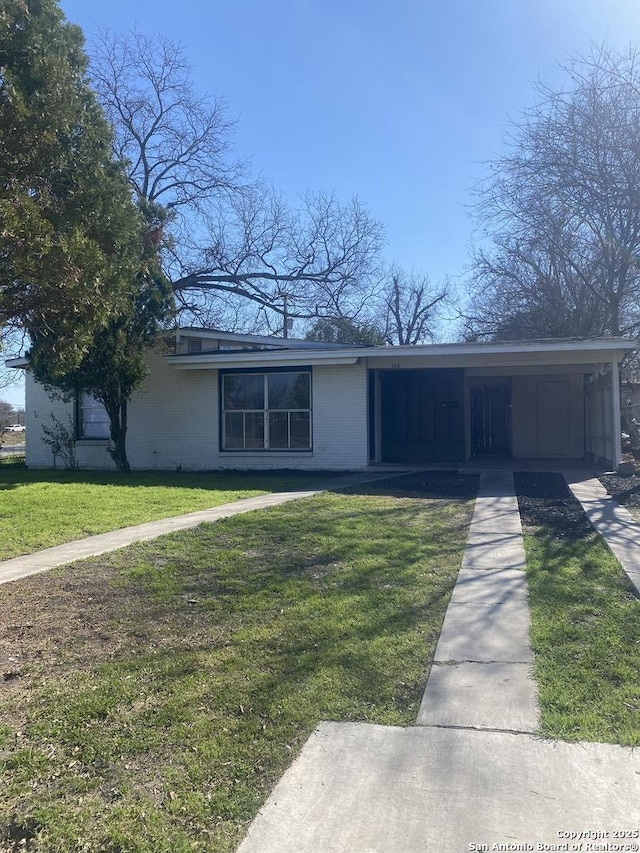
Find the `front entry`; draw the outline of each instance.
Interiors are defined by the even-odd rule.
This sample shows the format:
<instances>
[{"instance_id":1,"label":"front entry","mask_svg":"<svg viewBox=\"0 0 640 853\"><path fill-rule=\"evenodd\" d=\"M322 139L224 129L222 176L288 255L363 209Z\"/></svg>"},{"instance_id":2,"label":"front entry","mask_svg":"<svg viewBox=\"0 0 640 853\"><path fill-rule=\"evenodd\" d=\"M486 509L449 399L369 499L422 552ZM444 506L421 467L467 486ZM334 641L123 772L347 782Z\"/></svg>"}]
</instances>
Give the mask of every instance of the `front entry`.
<instances>
[{"instance_id":1,"label":"front entry","mask_svg":"<svg viewBox=\"0 0 640 853\"><path fill-rule=\"evenodd\" d=\"M510 391L508 383L488 383L470 386L470 416L471 450L473 456L509 456L511 451L510 442Z\"/></svg>"}]
</instances>

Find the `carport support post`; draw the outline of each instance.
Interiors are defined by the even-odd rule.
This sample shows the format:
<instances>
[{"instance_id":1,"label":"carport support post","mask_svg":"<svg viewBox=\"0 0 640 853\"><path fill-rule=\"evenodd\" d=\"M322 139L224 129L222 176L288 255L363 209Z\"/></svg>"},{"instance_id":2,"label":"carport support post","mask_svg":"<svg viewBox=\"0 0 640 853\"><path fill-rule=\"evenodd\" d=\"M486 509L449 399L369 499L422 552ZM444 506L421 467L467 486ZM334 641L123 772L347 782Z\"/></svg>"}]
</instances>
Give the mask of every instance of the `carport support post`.
<instances>
[{"instance_id":1,"label":"carport support post","mask_svg":"<svg viewBox=\"0 0 640 853\"><path fill-rule=\"evenodd\" d=\"M619 365L617 358L612 358L612 396L613 418L613 468L616 470L622 459L621 412L620 385Z\"/></svg>"}]
</instances>

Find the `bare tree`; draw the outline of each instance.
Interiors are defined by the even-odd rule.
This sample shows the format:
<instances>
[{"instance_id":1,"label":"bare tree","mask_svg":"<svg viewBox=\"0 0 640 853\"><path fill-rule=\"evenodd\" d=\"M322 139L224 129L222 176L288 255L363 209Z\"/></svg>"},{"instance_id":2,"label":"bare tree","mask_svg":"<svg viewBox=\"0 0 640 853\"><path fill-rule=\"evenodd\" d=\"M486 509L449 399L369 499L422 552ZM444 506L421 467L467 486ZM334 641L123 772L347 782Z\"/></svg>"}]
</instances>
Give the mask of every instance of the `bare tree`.
<instances>
[{"instance_id":1,"label":"bare tree","mask_svg":"<svg viewBox=\"0 0 640 853\"><path fill-rule=\"evenodd\" d=\"M603 335L607 333L607 313L601 299L590 289L586 287L583 280L563 258L556 255L553 249L536 247L535 240L525 243L511 240L499 245L497 239L491 252L477 251L475 258L475 292L464 316L466 337L471 339L486 338L505 340L540 338L583 337Z\"/></svg>"},{"instance_id":2,"label":"bare tree","mask_svg":"<svg viewBox=\"0 0 640 853\"><path fill-rule=\"evenodd\" d=\"M16 414L14 406L10 403L4 400L0 399L0 431L10 423L15 422Z\"/></svg>"},{"instance_id":3,"label":"bare tree","mask_svg":"<svg viewBox=\"0 0 640 853\"><path fill-rule=\"evenodd\" d=\"M269 187L246 179L246 168L231 158L232 125L224 102L195 95L190 70L181 48L162 38L152 38L136 32L126 36L102 35L94 53L93 77L100 99L115 129L117 155L127 161L130 184L142 205L163 205L170 213L161 233L165 271L171 279L179 306L192 314L210 319L222 308L222 316L238 315L238 305L250 306L244 318L248 326L256 321L256 310L283 318L285 330L289 319L351 314L377 272L377 260L382 240L382 228L355 199L344 206L329 194L306 195L294 209Z\"/></svg>"},{"instance_id":4,"label":"bare tree","mask_svg":"<svg viewBox=\"0 0 640 853\"><path fill-rule=\"evenodd\" d=\"M236 191L243 167L229 158L234 121L229 120L225 100L197 96L193 89L190 67L181 48L163 37L151 37L135 30L127 35L103 33L95 45L92 68L92 81L115 132L114 150L119 159L127 162L129 179L139 199L172 209L196 206L222 191Z\"/></svg>"},{"instance_id":5,"label":"bare tree","mask_svg":"<svg viewBox=\"0 0 640 853\"><path fill-rule=\"evenodd\" d=\"M541 84L536 85L537 103L512 128L505 153L491 164L491 174L479 188L477 212L486 233L495 245L476 256L475 287L483 310L479 318L498 328L502 321L519 320L511 326L543 334L634 334L638 328L637 307L640 297L640 68L635 50L623 56L602 48L586 58L579 58L566 68L568 85L558 92Z\"/></svg>"},{"instance_id":6,"label":"bare tree","mask_svg":"<svg viewBox=\"0 0 640 853\"><path fill-rule=\"evenodd\" d=\"M28 347L29 342L28 337L25 331L14 325L7 325L0 330L0 388L5 388L19 385L24 382L24 374L22 370L5 367L5 359L15 356L24 352Z\"/></svg>"},{"instance_id":7,"label":"bare tree","mask_svg":"<svg viewBox=\"0 0 640 853\"><path fill-rule=\"evenodd\" d=\"M356 200L342 206L332 195L318 194L301 198L298 210L292 210L277 194L257 186L251 192L245 191L208 223L211 242L197 253L197 247L192 247L192 268L174 282L174 290L185 303L191 296L194 308L204 293L223 293L291 318L338 317L352 313L366 296L367 288L377 269L377 259L381 244L381 229Z\"/></svg>"},{"instance_id":8,"label":"bare tree","mask_svg":"<svg viewBox=\"0 0 640 853\"><path fill-rule=\"evenodd\" d=\"M385 324L385 338L389 344L412 345L432 340L434 336L434 328L442 309L447 303L450 297L449 288L447 282L435 288L427 275L405 271L396 265L388 272L388 282L383 289L382 300L382 308Z\"/></svg>"}]
</instances>

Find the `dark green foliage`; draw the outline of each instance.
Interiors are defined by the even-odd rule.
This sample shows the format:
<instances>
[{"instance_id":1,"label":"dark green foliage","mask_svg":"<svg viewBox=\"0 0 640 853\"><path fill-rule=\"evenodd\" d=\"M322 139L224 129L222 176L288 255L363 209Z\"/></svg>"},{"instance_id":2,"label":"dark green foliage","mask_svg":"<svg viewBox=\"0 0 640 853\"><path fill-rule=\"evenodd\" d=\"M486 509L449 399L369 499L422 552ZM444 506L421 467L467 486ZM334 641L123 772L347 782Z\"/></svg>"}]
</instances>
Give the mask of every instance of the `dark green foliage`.
<instances>
[{"instance_id":1,"label":"dark green foliage","mask_svg":"<svg viewBox=\"0 0 640 853\"><path fill-rule=\"evenodd\" d=\"M44 340L58 370L71 369L79 363L97 327L118 311L122 281L135 275L142 249L139 216L131 199L123 169L111 156L111 131L85 79L87 62L80 30L66 22L55 0L0 0L0 232L3 250L0 256L0 324L21 323L37 341Z\"/></svg>"},{"instance_id":2,"label":"dark green foliage","mask_svg":"<svg viewBox=\"0 0 640 853\"><path fill-rule=\"evenodd\" d=\"M359 323L347 317L339 318L320 318L316 320L306 336L306 340L322 342L367 345L384 345L385 341L383 331L368 323Z\"/></svg>"},{"instance_id":3,"label":"dark green foliage","mask_svg":"<svg viewBox=\"0 0 640 853\"><path fill-rule=\"evenodd\" d=\"M147 225L143 238L144 250L138 274L121 282L119 311L98 328L77 369L68 372L51 357L50 338L35 339L31 359L32 370L39 380L69 394L79 391L87 392L103 403L109 416L111 440L110 452L118 470L129 471L126 449L127 417L128 403L133 393L142 383L148 372L146 353L156 341L163 323L169 316L173 302L171 285L159 268L156 252L155 233L161 227L162 209L152 213L147 210Z\"/></svg>"},{"instance_id":4,"label":"dark green foliage","mask_svg":"<svg viewBox=\"0 0 640 853\"><path fill-rule=\"evenodd\" d=\"M31 367L38 380L65 393L85 390L105 404L111 423L112 453L118 469L128 469L125 446L128 400L146 374L145 349L152 344L173 303L170 288L158 265L158 249L166 216L162 208L149 203L139 210L133 202L124 168L112 155L112 131L86 79L87 63L80 29L67 23L55 0L0 0L0 231L4 251L0 254L0 324L20 323L31 337Z\"/></svg>"}]
</instances>

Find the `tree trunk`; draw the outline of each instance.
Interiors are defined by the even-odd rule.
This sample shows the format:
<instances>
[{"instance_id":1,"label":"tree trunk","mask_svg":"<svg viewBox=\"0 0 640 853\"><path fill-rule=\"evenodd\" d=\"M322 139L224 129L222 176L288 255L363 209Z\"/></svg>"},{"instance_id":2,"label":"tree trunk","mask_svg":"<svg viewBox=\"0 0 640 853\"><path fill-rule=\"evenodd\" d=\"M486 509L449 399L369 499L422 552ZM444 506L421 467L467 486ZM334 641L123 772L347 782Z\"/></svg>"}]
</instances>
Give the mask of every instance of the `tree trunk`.
<instances>
[{"instance_id":1,"label":"tree trunk","mask_svg":"<svg viewBox=\"0 0 640 853\"><path fill-rule=\"evenodd\" d=\"M113 406L108 406L107 409L110 420L110 432L112 445L109 450L111 456L115 463L117 470L125 472L130 472L130 466L127 458L126 445L127 419L127 401L125 400Z\"/></svg>"}]
</instances>

